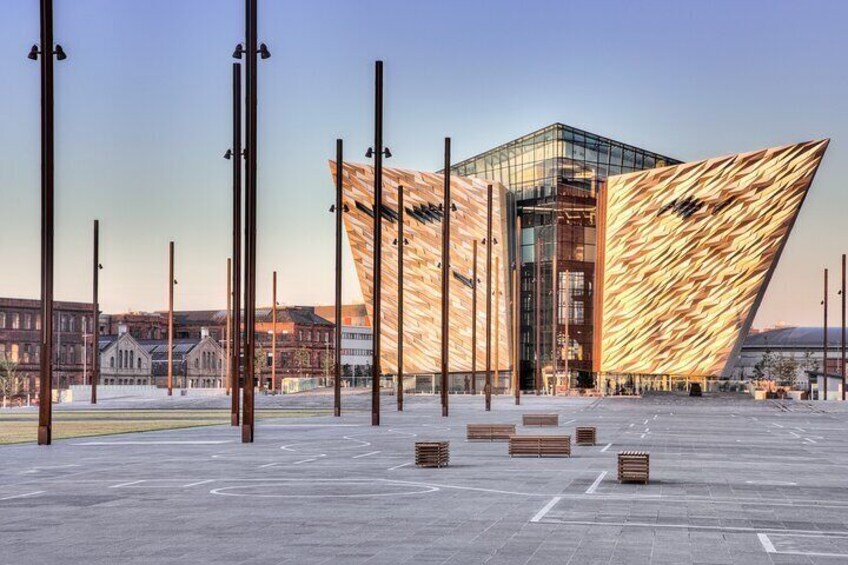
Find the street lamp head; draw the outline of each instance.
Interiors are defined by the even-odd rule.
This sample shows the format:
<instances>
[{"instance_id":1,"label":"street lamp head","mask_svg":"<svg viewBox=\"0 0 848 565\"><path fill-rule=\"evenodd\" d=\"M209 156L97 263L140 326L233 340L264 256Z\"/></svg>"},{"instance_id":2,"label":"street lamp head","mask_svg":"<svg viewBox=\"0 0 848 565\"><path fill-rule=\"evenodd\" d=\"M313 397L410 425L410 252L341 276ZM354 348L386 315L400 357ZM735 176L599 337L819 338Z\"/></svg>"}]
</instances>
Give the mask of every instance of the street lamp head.
<instances>
[{"instance_id":1,"label":"street lamp head","mask_svg":"<svg viewBox=\"0 0 848 565\"><path fill-rule=\"evenodd\" d=\"M451 203L451 211L457 212L457 207L455 203Z\"/></svg>"},{"instance_id":2,"label":"street lamp head","mask_svg":"<svg viewBox=\"0 0 848 565\"><path fill-rule=\"evenodd\" d=\"M179 284L177 279L174 279L173 283L174 285L178 285Z\"/></svg>"},{"instance_id":3,"label":"street lamp head","mask_svg":"<svg viewBox=\"0 0 848 565\"><path fill-rule=\"evenodd\" d=\"M336 211L336 209L335 205L331 205L328 211L332 213Z\"/></svg>"},{"instance_id":4,"label":"street lamp head","mask_svg":"<svg viewBox=\"0 0 848 565\"><path fill-rule=\"evenodd\" d=\"M241 60L245 51L245 50L242 44L237 44L237 45L232 55L233 58Z\"/></svg>"},{"instance_id":5,"label":"street lamp head","mask_svg":"<svg viewBox=\"0 0 848 565\"><path fill-rule=\"evenodd\" d=\"M385 157L387 158L391 158L392 156L390 149L387 147L386 147L383 152Z\"/></svg>"},{"instance_id":6,"label":"street lamp head","mask_svg":"<svg viewBox=\"0 0 848 565\"><path fill-rule=\"evenodd\" d=\"M373 149L370 147L369 147L366 152L365 157L368 158L372 158L374 153L373 154Z\"/></svg>"},{"instance_id":7,"label":"street lamp head","mask_svg":"<svg viewBox=\"0 0 848 565\"><path fill-rule=\"evenodd\" d=\"M258 52L260 54L260 58L264 60L270 58L271 54L267 47L266 43L261 43Z\"/></svg>"},{"instance_id":8,"label":"street lamp head","mask_svg":"<svg viewBox=\"0 0 848 565\"><path fill-rule=\"evenodd\" d=\"M98 263L98 269L101 270L104 268L102 264Z\"/></svg>"},{"instance_id":9,"label":"street lamp head","mask_svg":"<svg viewBox=\"0 0 848 565\"><path fill-rule=\"evenodd\" d=\"M55 48L54 53L59 61L61 61L67 59L67 56L63 49L61 45L57 44Z\"/></svg>"},{"instance_id":10,"label":"street lamp head","mask_svg":"<svg viewBox=\"0 0 848 565\"><path fill-rule=\"evenodd\" d=\"M223 158L229 160L232 158L233 154L232 150L230 149L228 149L223 156Z\"/></svg>"},{"instance_id":11,"label":"street lamp head","mask_svg":"<svg viewBox=\"0 0 848 565\"><path fill-rule=\"evenodd\" d=\"M39 51L38 45L33 45L28 55L27 54L28 59L33 60L37 60L38 56L40 52Z\"/></svg>"}]
</instances>

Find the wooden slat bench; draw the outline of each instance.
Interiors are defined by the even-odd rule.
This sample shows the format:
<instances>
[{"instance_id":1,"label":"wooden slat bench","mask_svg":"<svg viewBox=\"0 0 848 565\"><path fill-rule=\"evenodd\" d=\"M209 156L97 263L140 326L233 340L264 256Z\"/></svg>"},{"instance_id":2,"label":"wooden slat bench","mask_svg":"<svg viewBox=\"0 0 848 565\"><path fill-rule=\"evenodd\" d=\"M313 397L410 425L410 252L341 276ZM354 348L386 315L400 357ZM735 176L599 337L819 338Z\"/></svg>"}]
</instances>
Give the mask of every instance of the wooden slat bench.
<instances>
[{"instance_id":1,"label":"wooden slat bench","mask_svg":"<svg viewBox=\"0 0 848 565\"><path fill-rule=\"evenodd\" d=\"M509 453L511 457L520 456L547 457L570 457L571 453L571 436L563 435L528 436L522 435L514 435L509 438Z\"/></svg>"},{"instance_id":2,"label":"wooden slat bench","mask_svg":"<svg viewBox=\"0 0 848 565\"><path fill-rule=\"evenodd\" d=\"M558 426L559 424L558 414L554 413L538 413L534 414L523 414L523 426Z\"/></svg>"},{"instance_id":3,"label":"wooden slat bench","mask_svg":"<svg viewBox=\"0 0 848 565\"><path fill-rule=\"evenodd\" d=\"M619 482L640 482L646 484L649 482L649 452L625 451L618 454L618 478Z\"/></svg>"},{"instance_id":4,"label":"wooden slat bench","mask_svg":"<svg viewBox=\"0 0 848 565\"><path fill-rule=\"evenodd\" d=\"M467 439L470 440L506 441L516 432L514 424L467 424Z\"/></svg>"},{"instance_id":5,"label":"wooden slat bench","mask_svg":"<svg viewBox=\"0 0 848 565\"><path fill-rule=\"evenodd\" d=\"M415 443L415 464L419 467L444 467L449 465L449 441L423 441Z\"/></svg>"},{"instance_id":6,"label":"wooden slat bench","mask_svg":"<svg viewBox=\"0 0 848 565\"><path fill-rule=\"evenodd\" d=\"M575 443L578 445L587 445L592 446L596 444L596 427L583 426L585 427L576 427L576 432Z\"/></svg>"}]
</instances>

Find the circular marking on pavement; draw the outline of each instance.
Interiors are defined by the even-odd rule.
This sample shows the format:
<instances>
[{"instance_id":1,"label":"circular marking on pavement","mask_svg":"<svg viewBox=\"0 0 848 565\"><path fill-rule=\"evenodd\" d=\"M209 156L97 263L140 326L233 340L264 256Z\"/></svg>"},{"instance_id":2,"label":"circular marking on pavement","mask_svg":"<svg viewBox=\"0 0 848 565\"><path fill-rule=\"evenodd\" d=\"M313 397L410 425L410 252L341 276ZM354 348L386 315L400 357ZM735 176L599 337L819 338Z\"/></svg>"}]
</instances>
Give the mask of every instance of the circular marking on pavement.
<instances>
[{"instance_id":1,"label":"circular marking on pavement","mask_svg":"<svg viewBox=\"0 0 848 565\"><path fill-rule=\"evenodd\" d=\"M335 480L331 479L309 479L307 480L279 481L255 484L224 487L211 490L210 493L218 495L263 498L368 498L406 496L432 493L440 490L439 486L419 485L381 481L346 479Z\"/></svg>"}]
</instances>

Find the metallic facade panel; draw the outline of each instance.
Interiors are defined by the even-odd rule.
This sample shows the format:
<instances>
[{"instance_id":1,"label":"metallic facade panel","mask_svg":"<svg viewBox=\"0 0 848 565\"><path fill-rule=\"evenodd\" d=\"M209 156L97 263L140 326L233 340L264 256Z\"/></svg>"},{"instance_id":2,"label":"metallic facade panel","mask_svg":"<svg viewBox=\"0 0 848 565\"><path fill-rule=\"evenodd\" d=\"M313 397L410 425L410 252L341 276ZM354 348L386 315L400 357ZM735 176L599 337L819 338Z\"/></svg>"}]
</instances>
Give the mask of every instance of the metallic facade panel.
<instances>
[{"instance_id":1,"label":"metallic facade panel","mask_svg":"<svg viewBox=\"0 0 848 565\"><path fill-rule=\"evenodd\" d=\"M599 290L596 311L595 369L607 373L661 374L687 376L721 375L730 366L747 333L774 268L829 141L810 142L611 177L601 200L602 228L599 237Z\"/></svg>"},{"instance_id":2,"label":"metallic facade panel","mask_svg":"<svg viewBox=\"0 0 848 565\"><path fill-rule=\"evenodd\" d=\"M409 243L404 248L404 373L434 373L440 370L441 339L441 222L438 209L443 197L443 176L439 174L383 167L383 221L382 344L381 365L385 373L397 373L397 306L397 248L393 243L397 235L398 184L404 185L405 222L404 233ZM486 234L487 181L451 175L451 197L457 208L451 215L450 340L450 372L467 372L471 370L472 298L472 240L482 241ZM368 315L372 317L373 233L373 166L345 163L343 172L344 202L347 207L344 222ZM492 268L499 256L501 288L496 300L493 296L492 357L494 363L496 346L504 369L508 368L510 336L506 299L510 294L502 282L508 280L506 221L504 213L505 189L500 183L493 183L493 237L497 242L493 249ZM485 366L485 307L485 282L486 278L485 245L479 244L478 257L477 368L481 375ZM499 324L500 344L494 344L495 323ZM331 161L330 168L334 177L337 164Z\"/></svg>"}]
</instances>

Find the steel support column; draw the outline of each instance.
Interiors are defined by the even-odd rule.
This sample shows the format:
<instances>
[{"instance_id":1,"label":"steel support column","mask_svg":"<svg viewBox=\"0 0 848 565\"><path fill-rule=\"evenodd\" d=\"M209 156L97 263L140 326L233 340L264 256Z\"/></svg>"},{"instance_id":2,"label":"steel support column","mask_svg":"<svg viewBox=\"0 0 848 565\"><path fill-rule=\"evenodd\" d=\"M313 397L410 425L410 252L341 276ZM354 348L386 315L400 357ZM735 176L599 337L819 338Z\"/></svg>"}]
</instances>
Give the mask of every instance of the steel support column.
<instances>
[{"instance_id":1,"label":"steel support column","mask_svg":"<svg viewBox=\"0 0 848 565\"><path fill-rule=\"evenodd\" d=\"M513 345L512 351L513 357L513 390L515 398L515 404L520 406L521 394L520 371L521 351L521 339L520 335L521 327L521 289L520 284L521 278L521 223L521 216L516 214L515 239L515 254L513 266L512 280L513 332L512 331Z\"/></svg>"}]
</instances>

